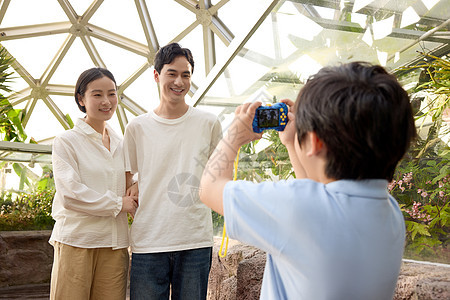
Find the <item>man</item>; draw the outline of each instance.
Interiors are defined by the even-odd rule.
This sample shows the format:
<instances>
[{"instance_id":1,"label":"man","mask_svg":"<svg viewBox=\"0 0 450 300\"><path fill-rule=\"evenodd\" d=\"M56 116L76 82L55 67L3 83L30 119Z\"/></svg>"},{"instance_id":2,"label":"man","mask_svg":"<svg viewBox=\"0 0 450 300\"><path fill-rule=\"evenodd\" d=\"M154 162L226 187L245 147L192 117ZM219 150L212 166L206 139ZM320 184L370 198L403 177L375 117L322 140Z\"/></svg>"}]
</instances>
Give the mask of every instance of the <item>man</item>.
<instances>
[{"instance_id":1,"label":"man","mask_svg":"<svg viewBox=\"0 0 450 300\"><path fill-rule=\"evenodd\" d=\"M139 204L131 230L132 263L131 270L131 299L168 299L171 293L173 299L206 299L208 277L210 268L213 241L211 211L198 199L198 188L201 175L208 159L221 137L222 130L218 118L214 115L189 106L184 99L190 88L194 64L191 51L173 43L159 49L155 57L154 64L154 78L160 89L160 105L153 110L132 120L127 127L124 139L124 146L127 178L138 173L139 189Z\"/></svg>"}]
</instances>

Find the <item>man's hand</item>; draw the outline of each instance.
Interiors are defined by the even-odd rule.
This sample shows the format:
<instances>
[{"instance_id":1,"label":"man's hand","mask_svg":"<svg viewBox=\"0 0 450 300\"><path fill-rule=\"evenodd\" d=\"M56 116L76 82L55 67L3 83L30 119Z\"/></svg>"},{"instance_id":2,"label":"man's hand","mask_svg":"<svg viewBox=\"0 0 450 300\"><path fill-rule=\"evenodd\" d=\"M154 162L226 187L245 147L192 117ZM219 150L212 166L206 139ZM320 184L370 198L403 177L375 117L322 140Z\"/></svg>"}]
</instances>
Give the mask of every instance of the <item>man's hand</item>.
<instances>
[{"instance_id":1,"label":"man's hand","mask_svg":"<svg viewBox=\"0 0 450 300\"><path fill-rule=\"evenodd\" d=\"M120 210L131 214L132 217L134 218L135 213L138 206L138 197L136 196L123 196L122 199L123 203L122 204L122 210Z\"/></svg>"},{"instance_id":2,"label":"man's hand","mask_svg":"<svg viewBox=\"0 0 450 300\"><path fill-rule=\"evenodd\" d=\"M134 183L128 188L126 192L126 196L138 196L139 194L138 183L136 182Z\"/></svg>"}]
</instances>

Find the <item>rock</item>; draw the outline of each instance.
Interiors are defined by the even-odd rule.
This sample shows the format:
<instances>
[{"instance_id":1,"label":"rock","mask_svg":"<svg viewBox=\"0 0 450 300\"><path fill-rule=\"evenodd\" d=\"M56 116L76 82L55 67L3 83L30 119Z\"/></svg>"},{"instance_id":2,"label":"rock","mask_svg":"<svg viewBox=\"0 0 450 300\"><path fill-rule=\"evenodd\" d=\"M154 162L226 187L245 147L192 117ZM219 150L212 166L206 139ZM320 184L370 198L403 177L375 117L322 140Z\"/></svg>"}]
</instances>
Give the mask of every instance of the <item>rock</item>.
<instances>
[{"instance_id":1,"label":"rock","mask_svg":"<svg viewBox=\"0 0 450 300\"><path fill-rule=\"evenodd\" d=\"M48 242L51 231L0 231L0 287L45 283L50 281L51 271L53 260L53 248Z\"/></svg>"},{"instance_id":2,"label":"rock","mask_svg":"<svg viewBox=\"0 0 450 300\"><path fill-rule=\"evenodd\" d=\"M450 299L450 266L439 264L425 264L405 261L402 265L400 274L397 283L396 291L394 296L394 300L407 299L415 300L418 299L422 300L437 299Z\"/></svg>"},{"instance_id":3,"label":"rock","mask_svg":"<svg viewBox=\"0 0 450 300\"><path fill-rule=\"evenodd\" d=\"M221 239L216 237L213 253L212 265L209 278L208 291L208 295L207 299L212 300L259 299L262 277L264 270L266 256L264 252L256 248L244 245L234 240L229 240L227 255L223 258L218 255L221 243Z\"/></svg>"}]
</instances>

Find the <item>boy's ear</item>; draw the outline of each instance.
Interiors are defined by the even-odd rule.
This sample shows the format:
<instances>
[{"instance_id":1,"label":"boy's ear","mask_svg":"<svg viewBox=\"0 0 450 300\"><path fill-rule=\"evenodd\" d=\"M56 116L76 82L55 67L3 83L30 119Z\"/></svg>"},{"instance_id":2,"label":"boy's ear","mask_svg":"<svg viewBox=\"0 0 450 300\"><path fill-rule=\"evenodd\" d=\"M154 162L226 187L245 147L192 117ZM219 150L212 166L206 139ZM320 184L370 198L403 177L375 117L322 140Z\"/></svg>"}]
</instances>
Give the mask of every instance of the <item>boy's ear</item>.
<instances>
[{"instance_id":1,"label":"boy's ear","mask_svg":"<svg viewBox=\"0 0 450 300\"><path fill-rule=\"evenodd\" d=\"M155 69L154 71L154 78L155 82L159 82L159 74Z\"/></svg>"},{"instance_id":2,"label":"boy's ear","mask_svg":"<svg viewBox=\"0 0 450 300\"><path fill-rule=\"evenodd\" d=\"M315 132L308 132L307 135L308 135L309 143L310 146L307 152L308 157L309 156L312 156L320 154L325 148L325 146L323 142L317 135Z\"/></svg>"}]
</instances>

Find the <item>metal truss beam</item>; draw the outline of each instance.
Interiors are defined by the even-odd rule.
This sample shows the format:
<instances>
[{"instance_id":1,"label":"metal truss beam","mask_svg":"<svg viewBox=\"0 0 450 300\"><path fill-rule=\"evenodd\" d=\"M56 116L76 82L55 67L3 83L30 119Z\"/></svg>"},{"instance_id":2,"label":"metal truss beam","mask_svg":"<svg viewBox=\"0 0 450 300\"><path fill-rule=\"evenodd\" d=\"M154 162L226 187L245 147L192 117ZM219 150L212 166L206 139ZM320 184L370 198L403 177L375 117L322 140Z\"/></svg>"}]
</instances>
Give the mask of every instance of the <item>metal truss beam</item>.
<instances>
[{"instance_id":1,"label":"metal truss beam","mask_svg":"<svg viewBox=\"0 0 450 300\"><path fill-rule=\"evenodd\" d=\"M211 29L210 25L212 24L212 16L208 10L211 6L211 0L200 0L196 12L196 18L202 26L203 38L203 48L204 56L205 74L208 74L216 62L215 51L215 44L214 33Z\"/></svg>"},{"instance_id":2,"label":"metal truss beam","mask_svg":"<svg viewBox=\"0 0 450 300\"><path fill-rule=\"evenodd\" d=\"M440 29L445 27L450 24L450 19L447 20L440 25L430 30L422 35L416 40L400 49L398 52L401 53L405 51L418 43L422 41L427 39ZM444 44L450 44L450 39L448 38L446 38L447 42L444 42ZM388 61L393 59L395 56L396 55L391 55L388 59Z\"/></svg>"},{"instance_id":3,"label":"metal truss beam","mask_svg":"<svg viewBox=\"0 0 450 300\"><path fill-rule=\"evenodd\" d=\"M120 104L134 115L137 116L148 112L124 94L123 94L121 95L120 96Z\"/></svg>"},{"instance_id":4,"label":"metal truss beam","mask_svg":"<svg viewBox=\"0 0 450 300\"><path fill-rule=\"evenodd\" d=\"M170 43L174 42L178 42L181 40L194 29L200 24L200 22L199 20L195 20L193 23L186 28L179 34L173 39L172 39Z\"/></svg>"},{"instance_id":5,"label":"metal truss beam","mask_svg":"<svg viewBox=\"0 0 450 300\"><path fill-rule=\"evenodd\" d=\"M149 62L144 63L139 69L124 81L118 88L118 93L119 95L123 93L126 88L138 78L151 66Z\"/></svg>"},{"instance_id":6,"label":"metal truss beam","mask_svg":"<svg viewBox=\"0 0 450 300\"><path fill-rule=\"evenodd\" d=\"M10 3L10 0L0 0L0 24L1 24L5 15L7 9Z\"/></svg>"},{"instance_id":7,"label":"metal truss beam","mask_svg":"<svg viewBox=\"0 0 450 300\"><path fill-rule=\"evenodd\" d=\"M58 34L65 33L69 32L72 24L68 20L63 22L58 22L42 24L31 25L11 27L7 28L0 28L0 41L4 41L17 39L24 38L37 37L41 36Z\"/></svg>"},{"instance_id":8,"label":"metal truss beam","mask_svg":"<svg viewBox=\"0 0 450 300\"><path fill-rule=\"evenodd\" d=\"M198 90L198 86L195 83L191 82L191 86L189 92L188 90L188 94L190 97L194 97L193 96L196 92Z\"/></svg>"},{"instance_id":9,"label":"metal truss beam","mask_svg":"<svg viewBox=\"0 0 450 300\"><path fill-rule=\"evenodd\" d=\"M340 12L341 1L331 0L285 0L295 3L303 4L334 9ZM363 8L358 11L358 13L368 15L374 16L377 14L384 15L397 14L401 14L403 11L397 11L389 10L384 8L372 7L368 4ZM418 10L416 9L420 1L416 1L413 5L419 15L422 15L421 19L419 23L424 25L433 27L438 25L445 21L445 19L439 19L433 18L426 16L426 11ZM349 2L345 2L345 6L347 10L351 12L353 8L354 3Z\"/></svg>"},{"instance_id":10,"label":"metal truss beam","mask_svg":"<svg viewBox=\"0 0 450 300\"><path fill-rule=\"evenodd\" d=\"M217 35L226 46L228 46L234 38L234 36L232 32L228 28L221 20L218 16L213 16L212 19L210 26L211 30Z\"/></svg>"},{"instance_id":11,"label":"metal truss beam","mask_svg":"<svg viewBox=\"0 0 450 300\"><path fill-rule=\"evenodd\" d=\"M14 59L11 64L12 67L31 88L35 87L37 83L36 81L20 63L15 59ZM12 57L9 53L8 51L8 55Z\"/></svg>"},{"instance_id":12,"label":"metal truss beam","mask_svg":"<svg viewBox=\"0 0 450 300\"><path fill-rule=\"evenodd\" d=\"M126 132L125 131L126 125L128 124L128 120L123 106L120 104L117 106L116 113L122 133Z\"/></svg>"},{"instance_id":13,"label":"metal truss beam","mask_svg":"<svg viewBox=\"0 0 450 300\"><path fill-rule=\"evenodd\" d=\"M130 39L109 31L97 26L88 23L87 28L87 35L94 37L116 46L126 50L137 54L145 57L149 57L150 52L147 46Z\"/></svg>"},{"instance_id":14,"label":"metal truss beam","mask_svg":"<svg viewBox=\"0 0 450 300\"><path fill-rule=\"evenodd\" d=\"M225 4L229 2L229 0L222 0L220 1L216 4L213 6L209 8L209 13L210 11L211 15L215 15L221 7L225 5Z\"/></svg>"},{"instance_id":15,"label":"metal truss beam","mask_svg":"<svg viewBox=\"0 0 450 300\"><path fill-rule=\"evenodd\" d=\"M216 63L215 48L215 43L214 32L207 26L203 26L203 41L205 65L205 74L208 74L212 68Z\"/></svg>"},{"instance_id":16,"label":"metal truss beam","mask_svg":"<svg viewBox=\"0 0 450 300\"><path fill-rule=\"evenodd\" d=\"M310 17L310 19L318 24L324 28L334 30L344 31L358 33L362 33L366 30L359 25L360 24L344 21L329 20L320 18L314 18ZM400 28L393 28L391 34L390 32L389 37L408 39L416 40L422 36L425 32L413 30L404 29ZM450 43L449 39L438 37L434 37L431 35L429 35L425 38L421 40L426 41L440 43Z\"/></svg>"},{"instance_id":17,"label":"metal truss beam","mask_svg":"<svg viewBox=\"0 0 450 300\"><path fill-rule=\"evenodd\" d=\"M59 3L61 7L64 11L69 20L72 24L74 24L78 22L78 16L72 6L69 2L69 0L58 0Z\"/></svg>"},{"instance_id":18,"label":"metal truss beam","mask_svg":"<svg viewBox=\"0 0 450 300\"><path fill-rule=\"evenodd\" d=\"M198 105L208 91L215 82L228 66L233 59L239 52L250 38L254 32L255 32L277 4L278 4L279 0L274 0L270 1L266 0L261 6L262 10L259 16L250 29L243 37L233 39L232 43L228 47L227 54L224 61L216 64L208 75L203 85L199 87L194 96L192 100L194 106Z\"/></svg>"},{"instance_id":19,"label":"metal truss beam","mask_svg":"<svg viewBox=\"0 0 450 300\"><path fill-rule=\"evenodd\" d=\"M277 60L274 59L265 55L258 53L252 50L246 49L248 48L243 48L239 53L238 55L250 61L257 63L266 67L271 68L277 64Z\"/></svg>"},{"instance_id":20,"label":"metal truss beam","mask_svg":"<svg viewBox=\"0 0 450 300\"><path fill-rule=\"evenodd\" d=\"M196 14L197 13L196 10L201 7L200 6L199 1L189 0L174 0L181 5L192 12Z\"/></svg>"},{"instance_id":21,"label":"metal truss beam","mask_svg":"<svg viewBox=\"0 0 450 300\"><path fill-rule=\"evenodd\" d=\"M94 0L82 16L80 24L81 23L82 25L86 25L98 9L103 2L105 0Z\"/></svg>"},{"instance_id":22,"label":"metal truss beam","mask_svg":"<svg viewBox=\"0 0 450 300\"><path fill-rule=\"evenodd\" d=\"M69 96L74 96L74 94L75 86L71 85L53 84L47 84L46 89L49 95Z\"/></svg>"},{"instance_id":23,"label":"metal truss beam","mask_svg":"<svg viewBox=\"0 0 450 300\"><path fill-rule=\"evenodd\" d=\"M281 46L279 30L279 27L276 25L278 24L277 15L276 13L271 13L272 25L272 30L274 41L273 40L274 45L273 46L275 50L275 56L276 60L280 61L282 59ZM274 65L273 63L272 66Z\"/></svg>"},{"instance_id":24,"label":"metal truss beam","mask_svg":"<svg viewBox=\"0 0 450 300\"><path fill-rule=\"evenodd\" d=\"M17 143L5 141L0 141L0 150L5 151L17 152L32 153L47 154L51 154L52 152L52 147L51 145L29 144L21 143Z\"/></svg>"},{"instance_id":25,"label":"metal truss beam","mask_svg":"<svg viewBox=\"0 0 450 300\"><path fill-rule=\"evenodd\" d=\"M403 76L408 73L417 69L415 66L419 65L420 63L424 61L426 57L428 61L432 60L432 58L423 56L422 54L415 59L401 66L396 68L392 73L397 77L399 77ZM426 53L428 54L437 57L441 57L450 53L450 44L447 44L436 47L431 51Z\"/></svg>"},{"instance_id":26,"label":"metal truss beam","mask_svg":"<svg viewBox=\"0 0 450 300\"><path fill-rule=\"evenodd\" d=\"M148 9L145 0L135 0L135 2L140 19L142 25L149 49L152 54L155 54L158 50L160 48L156 33L154 29Z\"/></svg>"},{"instance_id":27,"label":"metal truss beam","mask_svg":"<svg viewBox=\"0 0 450 300\"><path fill-rule=\"evenodd\" d=\"M37 103L37 100L39 99L30 99L27 104L25 108L25 116L23 116L22 122L22 126L25 128L31 116Z\"/></svg>"},{"instance_id":28,"label":"metal truss beam","mask_svg":"<svg viewBox=\"0 0 450 300\"><path fill-rule=\"evenodd\" d=\"M53 101L49 96L45 96L47 97L43 97L42 99L49 109L60 123L66 130L70 129L70 126L65 116L59 108Z\"/></svg>"},{"instance_id":29,"label":"metal truss beam","mask_svg":"<svg viewBox=\"0 0 450 300\"><path fill-rule=\"evenodd\" d=\"M97 49L89 36L82 36L80 37L90 57L94 64L98 67L106 68L106 64L103 61Z\"/></svg>"},{"instance_id":30,"label":"metal truss beam","mask_svg":"<svg viewBox=\"0 0 450 300\"><path fill-rule=\"evenodd\" d=\"M30 99L31 98L30 94L32 90L31 86L26 88L12 94L8 97L12 106L14 107L14 106L19 104Z\"/></svg>"},{"instance_id":31,"label":"metal truss beam","mask_svg":"<svg viewBox=\"0 0 450 300\"><path fill-rule=\"evenodd\" d=\"M76 36L72 35L69 35L63 43L62 45L42 75L40 80L42 86L46 86L58 67L71 46L75 40Z\"/></svg>"}]
</instances>

